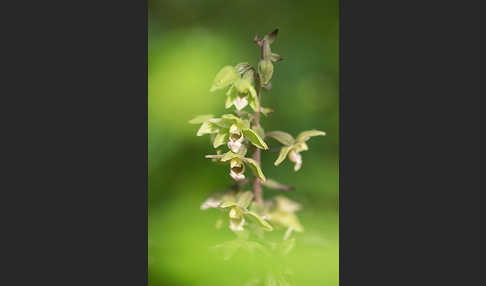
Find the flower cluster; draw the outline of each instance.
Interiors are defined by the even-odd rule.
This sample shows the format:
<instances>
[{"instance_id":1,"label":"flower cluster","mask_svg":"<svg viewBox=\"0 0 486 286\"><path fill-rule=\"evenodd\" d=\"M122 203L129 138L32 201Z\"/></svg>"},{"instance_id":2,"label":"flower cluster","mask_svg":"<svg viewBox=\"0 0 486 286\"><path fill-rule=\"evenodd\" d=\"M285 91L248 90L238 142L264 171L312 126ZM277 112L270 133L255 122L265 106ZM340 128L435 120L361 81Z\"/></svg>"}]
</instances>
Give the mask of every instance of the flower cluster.
<instances>
[{"instance_id":1,"label":"flower cluster","mask_svg":"<svg viewBox=\"0 0 486 286\"><path fill-rule=\"evenodd\" d=\"M233 241L224 246L232 248L244 245L254 247L255 243L248 240L250 230L257 237L263 237L264 231L272 231L278 229L286 230L284 237L283 248L287 249L293 244L293 240L288 239L292 232L302 232L304 229L295 213L300 210L301 206L282 195L278 195L270 199L264 200L262 194L262 187L277 191L291 191L296 188L279 183L275 180L266 178L261 167L261 152L270 149L264 139L273 138L282 144L277 158L273 165L278 166L287 158L293 163L295 171L301 170L303 162L301 152L309 150L307 142L311 137L326 135L324 131L314 130L303 131L295 137L283 131L276 131L266 132L259 123L260 114L268 115L273 110L261 106L262 91L270 92L272 85L271 80L274 74L274 63L282 60L281 56L273 52L271 46L277 35L278 29L261 38L255 37L254 42L261 48L261 56L256 67L246 61L232 66L224 66L216 75L209 92L225 90L226 97L225 108L230 110L234 105L234 112L225 114L218 117L211 114L198 116L188 122L200 125L196 136L210 135L213 146L217 153L204 156L218 163L226 164L229 168L229 175L235 182L226 192L213 194L201 206L201 210L214 209L219 209L227 220L230 229L240 237L245 233L246 242ZM249 178L246 169L252 169L253 176ZM253 186L252 190L244 189L248 185ZM221 226L224 220L220 220L216 225ZM245 111L248 106L253 113Z\"/></svg>"}]
</instances>

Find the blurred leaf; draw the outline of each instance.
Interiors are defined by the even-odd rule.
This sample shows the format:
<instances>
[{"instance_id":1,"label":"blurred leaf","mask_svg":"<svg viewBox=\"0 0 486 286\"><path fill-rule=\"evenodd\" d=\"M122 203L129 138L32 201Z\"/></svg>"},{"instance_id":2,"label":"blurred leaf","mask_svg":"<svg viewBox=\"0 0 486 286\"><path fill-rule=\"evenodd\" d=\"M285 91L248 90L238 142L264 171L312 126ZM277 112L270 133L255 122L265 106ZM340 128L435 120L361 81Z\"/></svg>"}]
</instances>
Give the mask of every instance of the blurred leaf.
<instances>
[{"instance_id":1,"label":"blurred leaf","mask_svg":"<svg viewBox=\"0 0 486 286\"><path fill-rule=\"evenodd\" d=\"M263 140L256 132L251 129L247 129L242 131L245 138L247 138L252 144L261 149L267 150L268 148L267 144L263 141Z\"/></svg>"},{"instance_id":2,"label":"blurred leaf","mask_svg":"<svg viewBox=\"0 0 486 286\"><path fill-rule=\"evenodd\" d=\"M322 136L326 135L326 133L322 131L316 130L307 130L309 131L304 131L299 134L296 139L297 142L304 142L310 139L310 137L317 136Z\"/></svg>"},{"instance_id":3,"label":"blurred leaf","mask_svg":"<svg viewBox=\"0 0 486 286\"><path fill-rule=\"evenodd\" d=\"M240 76L232 66L225 66L218 72L213 82L213 84L211 88L210 87L210 92L227 87L240 77Z\"/></svg>"},{"instance_id":4,"label":"blurred leaf","mask_svg":"<svg viewBox=\"0 0 486 286\"><path fill-rule=\"evenodd\" d=\"M277 159L274 164L276 166L277 166L283 161L284 161L288 153L292 147L293 146L285 146L281 148L279 155Z\"/></svg>"},{"instance_id":5,"label":"blurred leaf","mask_svg":"<svg viewBox=\"0 0 486 286\"><path fill-rule=\"evenodd\" d=\"M268 231L272 231L273 229L273 227L260 216L254 212L250 211L246 212L245 213L245 214L256 222L263 228Z\"/></svg>"},{"instance_id":6,"label":"blurred leaf","mask_svg":"<svg viewBox=\"0 0 486 286\"><path fill-rule=\"evenodd\" d=\"M209 119L213 118L213 116L212 114L208 114L206 115L199 115L189 121L190 124L199 124L204 122L208 120Z\"/></svg>"},{"instance_id":7,"label":"blurred leaf","mask_svg":"<svg viewBox=\"0 0 486 286\"><path fill-rule=\"evenodd\" d=\"M221 208L226 208L231 207L238 206L238 203L231 201L226 201L222 203L218 206Z\"/></svg>"},{"instance_id":8,"label":"blurred leaf","mask_svg":"<svg viewBox=\"0 0 486 286\"><path fill-rule=\"evenodd\" d=\"M271 137L275 139L281 143L287 146L289 146L293 144L295 140L291 134L281 131L272 131L272 132L265 133L267 137Z\"/></svg>"},{"instance_id":9,"label":"blurred leaf","mask_svg":"<svg viewBox=\"0 0 486 286\"><path fill-rule=\"evenodd\" d=\"M250 191L244 191L246 192L242 192L237 195L237 202L240 207L244 209L247 209L250 204L251 203L254 196L252 192Z\"/></svg>"},{"instance_id":10,"label":"blurred leaf","mask_svg":"<svg viewBox=\"0 0 486 286\"><path fill-rule=\"evenodd\" d=\"M295 238L291 238L291 239L284 240L280 245L280 250L283 255L287 255L295 246Z\"/></svg>"},{"instance_id":11,"label":"blurred leaf","mask_svg":"<svg viewBox=\"0 0 486 286\"><path fill-rule=\"evenodd\" d=\"M231 240L233 241L228 241L218 245L212 247L211 249L218 252L222 255L224 260L228 260L231 259L241 246L243 245L241 241L237 240Z\"/></svg>"}]
</instances>

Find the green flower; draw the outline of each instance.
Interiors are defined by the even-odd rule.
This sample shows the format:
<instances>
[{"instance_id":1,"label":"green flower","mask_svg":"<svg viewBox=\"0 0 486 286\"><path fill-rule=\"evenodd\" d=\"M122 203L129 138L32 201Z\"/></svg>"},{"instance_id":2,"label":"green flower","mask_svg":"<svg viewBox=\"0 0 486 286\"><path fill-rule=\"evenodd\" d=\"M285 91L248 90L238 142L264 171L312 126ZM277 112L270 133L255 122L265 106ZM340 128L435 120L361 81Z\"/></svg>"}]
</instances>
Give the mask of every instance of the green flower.
<instances>
[{"instance_id":1,"label":"green flower","mask_svg":"<svg viewBox=\"0 0 486 286\"><path fill-rule=\"evenodd\" d=\"M233 179L238 180L244 179L245 165L249 165L251 168L255 176L257 176L264 183L266 179L261 169L259 164L255 160L251 158L247 158L240 154L234 153L231 150L221 155L207 155L204 157L218 160L221 162L230 162L230 175Z\"/></svg>"},{"instance_id":2,"label":"green flower","mask_svg":"<svg viewBox=\"0 0 486 286\"><path fill-rule=\"evenodd\" d=\"M261 149L267 150L268 146L267 145L256 131L250 128L250 122L247 120L243 120L232 114L226 114L219 118L215 118L211 115L200 115L189 121L192 124L201 124L201 126L197 132L197 136L201 136L207 134L216 134L213 140L213 147L217 148L227 143L228 148L235 153L245 155L246 151L246 147L243 143L244 139L248 139L252 144Z\"/></svg>"},{"instance_id":3,"label":"green flower","mask_svg":"<svg viewBox=\"0 0 486 286\"><path fill-rule=\"evenodd\" d=\"M255 72L248 63L240 63L234 67L226 66L217 74L211 87L210 92L228 87L230 87L226 93L227 99L226 98L225 108L229 108L234 105L237 110L241 110L248 105L255 111L259 111L260 107L258 97L254 86Z\"/></svg>"},{"instance_id":4,"label":"green flower","mask_svg":"<svg viewBox=\"0 0 486 286\"><path fill-rule=\"evenodd\" d=\"M264 218L269 220L274 225L286 228L290 228L298 232L303 232L303 228L298 218L295 214L295 212L301 209L300 205L283 196L276 196L273 201L268 202L265 207Z\"/></svg>"},{"instance_id":5,"label":"green flower","mask_svg":"<svg viewBox=\"0 0 486 286\"><path fill-rule=\"evenodd\" d=\"M244 227L248 222L247 218L256 223L265 230L269 231L274 230L272 226L260 216L254 212L248 210L249 207L253 199L253 193L250 191L236 192L218 193L214 194L201 205L201 209L205 210L209 208L216 208L228 211L229 221L229 227L232 231L237 232L244 231Z\"/></svg>"},{"instance_id":6,"label":"green flower","mask_svg":"<svg viewBox=\"0 0 486 286\"><path fill-rule=\"evenodd\" d=\"M290 134L282 131L273 131L266 134L266 135L275 139L284 145L281 149L280 153L277 159L273 165L277 166L282 162L283 162L288 155L290 161L294 163L294 170L298 171L302 166L303 161L300 152L307 151L309 146L305 143L313 136L325 135L326 133L322 131L316 130L310 130L308 131L304 131L299 134L295 140Z\"/></svg>"}]
</instances>

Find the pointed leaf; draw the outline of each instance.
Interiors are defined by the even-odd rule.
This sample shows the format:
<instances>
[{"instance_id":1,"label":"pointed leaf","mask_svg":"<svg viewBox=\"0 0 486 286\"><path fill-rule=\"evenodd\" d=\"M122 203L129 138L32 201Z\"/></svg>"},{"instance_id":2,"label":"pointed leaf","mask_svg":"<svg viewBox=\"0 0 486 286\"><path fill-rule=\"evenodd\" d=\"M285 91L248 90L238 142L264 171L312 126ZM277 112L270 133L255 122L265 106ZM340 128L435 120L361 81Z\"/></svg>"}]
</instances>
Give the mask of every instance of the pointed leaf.
<instances>
[{"instance_id":1,"label":"pointed leaf","mask_svg":"<svg viewBox=\"0 0 486 286\"><path fill-rule=\"evenodd\" d=\"M240 120L236 115L232 114L225 114L221 116L223 117L222 118L234 120Z\"/></svg>"},{"instance_id":2,"label":"pointed leaf","mask_svg":"<svg viewBox=\"0 0 486 286\"><path fill-rule=\"evenodd\" d=\"M225 208L238 206L239 205L235 202L231 201L227 201L222 203L218 206L221 208Z\"/></svg>"},{"instance_id":3,"label":"pointed leaf","mask_svg":"<svg viewBox=\"0 0 486 286\"><path fill-rule=\"evenodd\" d=\"M242 159L242 156L239 154L234 153L231 151L226 152L221 158L221 161L224 162L230 160L234 158L237 158Z\"/></svg>"},{"instance_id":4,"label":"pointed leaf","mask_svg":"<svg viewBox=\"0 0 486 286\"><path fill-rule=\"evenodd\" d=\"M216 136L213 142L213 147L216 148L217 148L222 145L225 144L228 140L229 135L227 131L220 131Z\"/></svg>"},{"instance_id":5,"label":"pointed leaf","mask_svg":"<svg viewBox=\"0 0 486 286\"><path fill-rule=\"evenodd\" d=\"M263 182L265 182L266 179L258 163L254 160L250 158L244 158L243 160L249 164L253 171L256 176Z\"/></svg>"},{"instance_id":6,"label":"pointed leaf","mask_svg":"<svg viewBox=\"0 0 486 286\"><path fill-rule=\"evenodd\" d=\"M248 96L248 100L250 107L254 110L252 111L258 112L260 110L260 106L259 101L257 97L254 97L250 96L249 98Z\"/></svg>"},{"instance_id":7,"label":"pointed leaf","mask_svg":"<svg viewBox=\"0 0 486 286\"><path fill-rule=\"evenodd\" d=\"M268 148L267 144L263 141L263 140L256 132L251 129L247 129L242 131L245 138L247 138L252 144L261 149L267 150Z\"/></svg>"},{"instance_id":8,"label":"pointed leaf","mask_svg":"<svg viewBox=\"0 0 486 286\"><path fill-rule=\"evenodd\" d=\"M197 133L197 136L201 136L205 134L209 134L218 133L220 129L219 127L212 123L208 121L204 121Z\"/></svg>"},{"instance_id":9,"label":"pointed leaf","mask_svg":"<svg viewBox=\"0 0 486 286\"><path fill-rule=\"evenodd\" d=\"M274 164L276 166L278 166L280 163L284 161L288 153L292 147L293 146L285 146L283 147L282 147L278 157Z\"/></svg>"},{"instance_id":10,"label":"pointed leaf","mask_svg":"<svg viewBox=\"0 0 486 286\"><path fill-rule=\"evenodd\" d=\"M246 215L254 221L258 223L261 227L268 231L272 231L273 229L273 227L260 216L254 212L250 211L244 213Z\"/></svg>"},{"instance_id":11,"label":"pointed leaf","mask_svg":"<svg viewBox=\"0 0 486 286\"><path fill-rule=\"evenodd\" d=\"M254 196L252 192L250 191L246 191L237 195L237 202L240 207L246 210L252 201Z\"/></svg>"},{"instance_id":12,"label":"pointed leaf","mask_svg":"<svg viewBox=\"0 0 486 286\"><path fill-rule=\"evenodd\" d=\"M189 121L190 124L200 124L208 120L209 119L213 118L213 116L212 114L209 114L205 115L199 115Z\"/></svg>"},{"instance_id":13,"label":"pointed leaf","mask_svg":"<svg viewBox=\"0 0 486 286\"><path fill-rule=\"evenodd\" d=\"M295 140L291 134L281 131L272 131L272 132L265 133L267 137L271 137L275 139L281 143L287 146L289 146L293 144Z\"/></svg>"},{"instance_id":14,"label":"pointed leaf","mask_svg":"<svg viewBox=\"0 0 486 286\"><path fill-rule=\"evenodd\" d=\"M225 108L230 108L232 106L234 101L237 97L237 92L236 90L232 85L226 94L227 96L225 104Z\"/></svg>"},{"instance_id":15,"label":"pointed leaf","mask_svg":"<svg viewBox=\"0 0 486 286\"><path fill-rule=\"evenodd\" d=\"M236 80L240 78L240 76L238 72L236 72L235 68L231 66L225 66L218 72L213 82L213 84L210 90L210 92L227 87L231 84Z\"/></svg>"},{"instance_id":16,"label":"pointed leaf","mask_svg":"<svg viewBox=\"0 0 486 286\"><path fill-rule=\"evenodd\" d=\"M300 142L304 142L310 139L310 137L317 136L322 136L326 135L326 133L322 131L316 130L307 130L309 131L304 131L300 133L297 137L296 141Z\"/></svg>"}]
</instances>

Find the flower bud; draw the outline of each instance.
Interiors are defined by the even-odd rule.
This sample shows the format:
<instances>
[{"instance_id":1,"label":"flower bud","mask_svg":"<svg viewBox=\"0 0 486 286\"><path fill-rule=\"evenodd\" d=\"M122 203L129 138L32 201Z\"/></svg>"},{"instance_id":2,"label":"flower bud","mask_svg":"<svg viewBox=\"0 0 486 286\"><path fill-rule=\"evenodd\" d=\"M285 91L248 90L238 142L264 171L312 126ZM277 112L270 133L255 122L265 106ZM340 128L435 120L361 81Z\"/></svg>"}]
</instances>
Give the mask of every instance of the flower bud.
<instances>
[{"instance_id":1,"label":"flower bud","mask_svg":"<svg viewBox=\"0 0 486 286\"><path fill-rule=\"evenodd\" d=\"M260 76L262 81L264 85L269 84L267 83L271 80L273 73L273 65L271 61L272 60L261 60L258 67Z\"/></svg>"}]
</instances>

